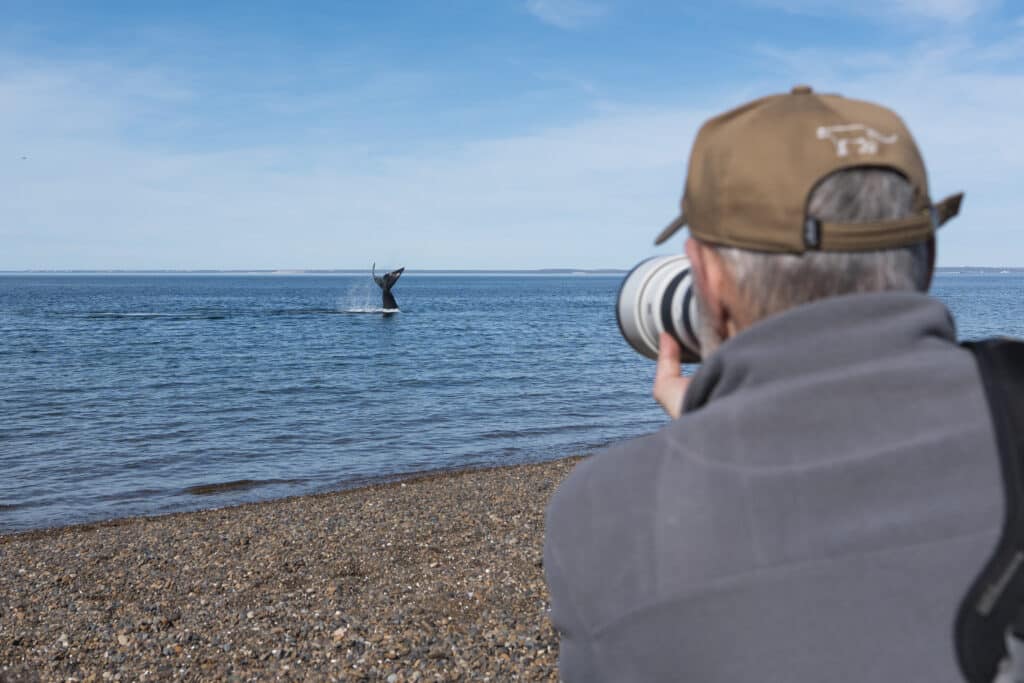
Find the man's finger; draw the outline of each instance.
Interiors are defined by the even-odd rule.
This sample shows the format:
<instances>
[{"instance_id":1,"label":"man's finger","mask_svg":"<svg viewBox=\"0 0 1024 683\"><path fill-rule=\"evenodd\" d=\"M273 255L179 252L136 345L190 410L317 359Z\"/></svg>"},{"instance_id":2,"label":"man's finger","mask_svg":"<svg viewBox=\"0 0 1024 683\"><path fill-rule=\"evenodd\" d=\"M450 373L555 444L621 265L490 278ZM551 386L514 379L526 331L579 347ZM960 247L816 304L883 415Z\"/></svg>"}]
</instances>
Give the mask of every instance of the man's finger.
<instances>
[{"instance_id":1,"label":"man's finger","mask_svg":"<svg viewBox=\"0 0 1024 683\"><path fill-rule=\"evenodd\" d=\"M659 351L656 370L656 379L672 377L673 378L679 377L681 372L681 348L674 338L666 332L661 332L659 340Z\"/></svg>"},{"instance_id":2,"label":"man's finger","mask_svg":"<svg viewBox=\"0 0 1024 683\"><path fill-rule=\"evenodd\" d=\"M669 335L663 332L659 340L659 353L653 390L654 398L673 419L679 417L682 411L683 399L690 380L681 376L682 366L680 345Z\"/></svg>"}]
</instances>

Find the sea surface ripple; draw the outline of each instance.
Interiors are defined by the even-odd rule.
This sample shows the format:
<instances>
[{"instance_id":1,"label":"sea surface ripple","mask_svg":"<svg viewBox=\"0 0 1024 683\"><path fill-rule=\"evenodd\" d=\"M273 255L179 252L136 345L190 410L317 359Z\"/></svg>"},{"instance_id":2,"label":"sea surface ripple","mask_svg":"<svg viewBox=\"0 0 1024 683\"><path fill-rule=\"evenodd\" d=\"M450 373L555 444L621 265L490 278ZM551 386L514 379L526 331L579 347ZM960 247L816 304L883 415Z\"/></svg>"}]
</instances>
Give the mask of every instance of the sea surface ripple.
<instances>
[{"instance_id":1,"label":"sea surface ripple","mask_svg":"<svg viewBox=\"0 0 1024 683\"><path fill-rule=\"evenodd\" d=\"M373 312L381 296L369 277L326 275L0 275L0 532L202 508L335 489L414 472L537 461L591 451L616 440L651 432L666 421L649 395L654 364L638 355L619 337L613 307L621 276L438 276L407 273L394 289L403 311L390 317ZM963 338L999 334L1024 336L1024 277L1015 274L965 275L939 275L934 292L954 311Z\"/></svg>"}]
</instances>

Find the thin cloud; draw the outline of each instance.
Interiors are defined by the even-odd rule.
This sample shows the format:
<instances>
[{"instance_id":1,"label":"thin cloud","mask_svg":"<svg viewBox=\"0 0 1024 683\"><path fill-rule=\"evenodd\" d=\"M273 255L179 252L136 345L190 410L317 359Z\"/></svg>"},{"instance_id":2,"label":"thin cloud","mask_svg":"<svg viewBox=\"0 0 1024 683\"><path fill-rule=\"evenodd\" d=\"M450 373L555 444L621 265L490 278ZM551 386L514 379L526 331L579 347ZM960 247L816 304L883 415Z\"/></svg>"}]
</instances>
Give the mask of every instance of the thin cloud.
<instances>
[{"instance_id":1,"label":"thin cloud","mask_svg":"<svg viewBox=\"0 0 1024 683\"><path fill-rule=\"evenodd\" d=\"M759 5L778 8L793 13L819 16L829 14L851 14L881 21L903 20L909 18L927 19L953 24L965 22L997 4L997 0L865 0L853 3L835 0L754 0Z\"/></svg>"},{"instance_id":2,"label":"thin cloud","mask_svg":"<svg viewBox=\"0 0 1024 683\"><path fill-rule=\"evenodd\" d=\"M942 20L955 23L964 21L980 13L992 4L984 0L898 0L892 5L898 13L908 16L918 16Z\"/></svg>"},{"instance_id":3,"label":"thin cloud","mask_svg":"<svg viewBox=\"0 0 1024 683\"><path fill-rule=\"evenodd\" d=\"M527 0L526 7L529 12L544 23L563 29L570 30L579 29L600 19L607 14L607 7L589 0Z\"/></svg>"},{"instance_id":4,"label":"thin cloud","mask_svg":"<svg viewBox=\"0 0 1024 683\"><path fill-rule=\"evenodd\" d=\"M1012 39L997 41L962 36L958 39L877 52L762 47L757 53L770 65L771 82L710 85L687 93L687 105L667 103L643 108L614 102L562 126L523 128L502 137L481 135L435 144L413 137L403 146L347 135L344 122L323 117L323 135L273 143L250 135L215 150L190 144L188 135L154 136L149 127L157 111L160 132L189 127L195 111L166 104L203 96L201 89L162 73L96 65L40 64L0 67L0 149L15 151L0 160L0 269L56 268L327 268L364 266L374 259L418 267L627 267L652 251L651 238L674 213L682 186L688 148L702 120L742 101L800 82L889 105L906 118L926 157L935 198L960 189L968 191L963 215L941 231L939 256L941 265L1024 265L1024 248L1015 218L1022 213L1017 180L1024 175L1024 138L1018 135L1020 111L1024 108L1023 44ZM247 103L265 109L277 96ZM145 145L134 136L145 122Z\"/></svg>"},{"instance_id":5,"label":"thin cloud","mask_svg":"<svg viewBox=\"0 0 1024 683\"><path fill-rule=\"evenodd\" d=\"M320 142L238 147L215 152L136 144L120 125L145 113L132 88L124 92L96 83L84 85L58 67L0 76L0 92L8 108L0 108L0 149L31 149L31 162L0 160L1 231L0 269L131 268L313 268L358 267L374 258L426 267L625 267L648 252L653 235L675 210L692 132L712 110L610 109L569 125L499 138L481 138L430 150L385 154L378 149ZM91 122L88 127L65 125L67 111ZM323 140L342 140L342 135L324 134ZM112 71L112 82L127 82Z\"/></svg>"}]
</instances>

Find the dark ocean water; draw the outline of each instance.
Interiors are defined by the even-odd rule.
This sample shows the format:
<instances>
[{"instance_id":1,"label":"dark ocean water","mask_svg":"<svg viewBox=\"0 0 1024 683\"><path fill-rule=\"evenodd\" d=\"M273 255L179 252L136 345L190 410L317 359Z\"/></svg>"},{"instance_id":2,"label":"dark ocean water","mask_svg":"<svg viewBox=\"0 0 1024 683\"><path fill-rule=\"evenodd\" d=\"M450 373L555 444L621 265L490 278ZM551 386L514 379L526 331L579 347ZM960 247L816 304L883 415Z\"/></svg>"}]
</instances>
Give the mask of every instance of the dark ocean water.
<instances>
[{"instance_id":1,"label":"dark ocean water","mask_svg":"<svg viewBox=\"0 0 1024 683\"><path fill-rule=\"evenodd\" d=\"M619 336L612 309L621 276L435 276L406 274L394 289L403 312L392 316L349 312L379 306L379 292L367 276L0 275L0 532L207 507L339 488L382 477L446 468L523 463L587 452L615 440L653 431L666 420L649 395L654 365L633 352ZM1024 276L942 274L933 291L953 309L963 338L1003 334L1024 336Z\"/></svg>"}]
</instances>

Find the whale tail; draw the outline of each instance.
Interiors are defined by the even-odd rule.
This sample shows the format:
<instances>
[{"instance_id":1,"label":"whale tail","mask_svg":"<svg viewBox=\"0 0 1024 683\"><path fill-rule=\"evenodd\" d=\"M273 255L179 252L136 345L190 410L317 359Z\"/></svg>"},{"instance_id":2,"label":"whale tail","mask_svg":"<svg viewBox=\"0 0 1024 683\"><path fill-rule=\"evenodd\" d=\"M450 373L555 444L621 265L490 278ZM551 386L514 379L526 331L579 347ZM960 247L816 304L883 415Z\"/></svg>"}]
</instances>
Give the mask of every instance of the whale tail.
<instances>
[{"instance_id":1,"label":"whale tail","mask_svg":"<svg viewBox=\"0 0 1024 683\"><path fill-rule=\"evenodd\" d=\"M375 275L375 261L371 269L371 274L375 282L382 289L382 308L387 309L398 309L398 304L394 297L391 293L391 289L398 280L404 271L404 267L388 272L381 276Z\"/></svg>"}]
</instances>

